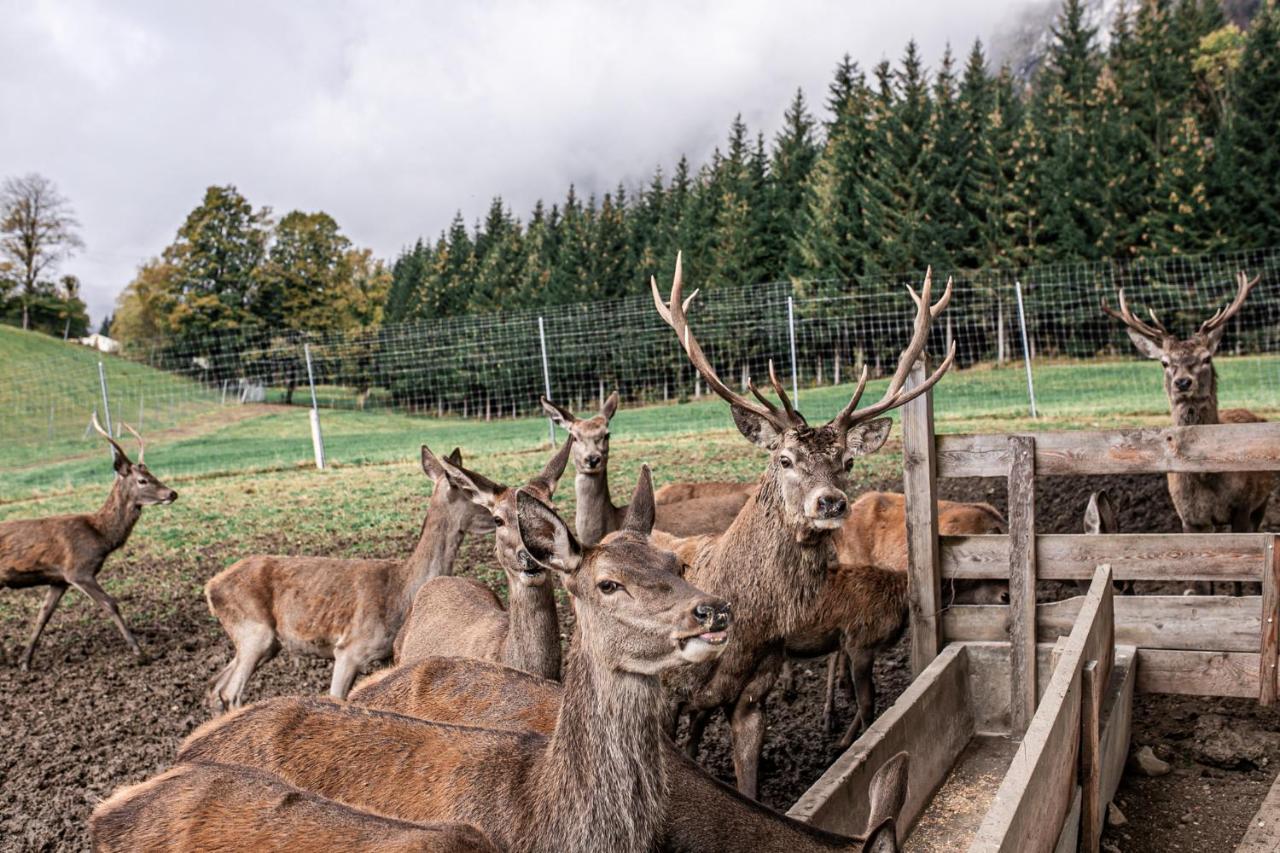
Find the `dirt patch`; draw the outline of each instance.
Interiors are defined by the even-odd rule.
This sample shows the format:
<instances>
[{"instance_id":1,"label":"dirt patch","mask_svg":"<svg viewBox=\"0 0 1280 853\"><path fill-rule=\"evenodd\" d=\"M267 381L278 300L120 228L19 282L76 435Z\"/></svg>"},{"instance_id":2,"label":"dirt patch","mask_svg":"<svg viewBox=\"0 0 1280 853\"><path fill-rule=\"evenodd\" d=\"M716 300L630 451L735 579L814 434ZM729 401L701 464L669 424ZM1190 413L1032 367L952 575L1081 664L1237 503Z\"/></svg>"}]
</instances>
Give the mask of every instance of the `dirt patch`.
<instances>
[{"instance_id":1,"label":"dirt patch","mask_svg":"<svg viewBox=\"0 0 1280 853\"><path fill-rule=\"evenodd\" d=\"M226 662L231 648L206 609L200 586L233 554L226 544L193 555L191 565L159 565L122 554L109 563L105 578L124 570L134 579L120 605L152 661L134 663L110 623L73 591L53 618L36 657L37 672L22 674L14 663L39 605L41 590L3 591L10 605L0 621L0 837L3 849L43 851L87 849L87 818L93 806L120 785L139 781L169 766L180 740L209 716L202 703L207 680ZM1229 849L1238 840L1280 765L1280 712L1243 700L1143 696L1135 709L1134 746L1150 744L1175 770L1158 780L1127 775L1117 798L1129 824L1108 831L1107 841L1126 851ZM837 739L852 717L851 704L842 696L834 732L826 735L821 726L825 662L797 662L793 695L770 697L762 773L762 800L784 810L821 775L836 756ZM1172 531L1178 528L1162 477L1042 478L1037 485L1037 517L1043 531L1076 532L1089 492L1104 485L1116 500L1123 530ZM326 690L331 662L282 655L264 667L249 685L248 700ZM905 638L875 664L881 710L893 702L909 683L908 645ZM716 719L707 731L701 761L717 776L731 782L732 765L724 719ZM1003 480L942 481L945 498L985 501L1006 510ZM467 540L457 570L493 581L488 541ZM374 550L391 554L412 548L413 530ZM273 550L269 540L234 546L237 553ZM1269 527L1276 530L1280 501L1273 501ZM281 536L281 550L298 551L298 545ZM326 553L341 553L342 543L327 542ZM899 484L887 480L875 486L893 488Z\"/></svg>"}]
</instances>

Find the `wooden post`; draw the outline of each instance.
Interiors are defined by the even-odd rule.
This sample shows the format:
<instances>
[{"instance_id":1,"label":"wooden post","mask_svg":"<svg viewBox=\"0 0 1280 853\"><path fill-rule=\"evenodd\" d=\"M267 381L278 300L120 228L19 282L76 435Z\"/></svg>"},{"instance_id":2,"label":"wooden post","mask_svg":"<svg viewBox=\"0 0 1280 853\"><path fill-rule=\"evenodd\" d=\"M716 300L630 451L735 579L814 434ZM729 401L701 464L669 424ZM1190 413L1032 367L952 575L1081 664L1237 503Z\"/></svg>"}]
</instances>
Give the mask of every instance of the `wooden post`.
<instances>
[{"instance_id":1,"label":"wooden post","mask_svg":"<svg viewBox=\"0 0 1280 853\"><path fill-rule=\"evenodd\" d=\"M941 592L936 491L935 487L936 467L932 394L930 390L906 404L902 410L904 474L908 556L909 595L911 619L911 659L913 675L918 676L937 656L942 646L940 611ZM913 367L908 380L908 388L924 382L928 366L922 357Z\"/></svg>"},{"instance_id":2,"label":"wooden post","mask_svg":"<svg viewBox=\"0 0 1280 853\"><path fill-rule=\"evenodd\" d=\"M1259 702L1263 705L1273 705L1277 699L1277 665L1280 661L1280 599L1277 594L1280 589L1280 548L1277 541L1280 537L1274 535L1267 538L1264 550L1264 562L1262 576L1262 603L1259 684Z\"/></svg>"},{"instance_id":3,"label":"wooden post","mask_svg":"<svg viewBox=\"0 0 1280 853\"><path fill-rule=\"evenodd\" d=\"M1036 659L1036 611L1035 588L1036 570L1035 515L1035 439L1030 436L1009 436L1008 502L1010 540L1009 563L1010 630L1011 650L1011 705L1010 712L1011 732L1017 737L1024 732L1035 712L1037 702Z\"/></svg>"},{"instance_id":4,"label":"wooden post","mask_svg":"<svg viewBox=\"0 0 1280 853\"><path fill-rule=\"evenodd\" d=\"M1101 779L1101 708L1103 689L1098 661L1087 661L1082 668L1080 772L1080 781L1082 792L1079 850L1085 853L1095 853L1099 850L1105 805L1102 801Z\"/></svg>"}]
</instances>

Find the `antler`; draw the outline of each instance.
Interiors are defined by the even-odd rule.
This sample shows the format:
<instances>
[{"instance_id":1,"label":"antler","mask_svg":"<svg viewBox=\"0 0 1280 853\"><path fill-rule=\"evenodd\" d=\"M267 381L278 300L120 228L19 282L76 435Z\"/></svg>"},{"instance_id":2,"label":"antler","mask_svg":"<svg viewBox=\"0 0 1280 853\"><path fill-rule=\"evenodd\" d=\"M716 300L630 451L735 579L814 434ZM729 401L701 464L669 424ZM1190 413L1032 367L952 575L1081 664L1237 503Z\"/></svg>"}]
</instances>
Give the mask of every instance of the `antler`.
<instances>
[{"instance_id":1,"label":"antler","mask_svg":"<svg viewBox=\"0 0 1280 853\"><path fill-rule=\"evenodd\" d=\"M683 299L682 254L678 252L669 304L663 302L655 278L651 278L651 287L655 305L660 316L676 333L690 361L715 393L727 402L760 416L780 430L807 427L807 422L794 407L777 377L771 361L769 365L770 382L783 404L782 410L764 397L752 382L747 387L761 404L756 404L748 398L733 391L718 377L688 326L686 310L697 294L698 289Z\"/></svg>"},{"instance_id":2,"label":"antler","mask_svg":"<svg viewBox=\"0 0 1280 853\"><path fill-rule=\"evenodd\" d=\"M97 417L96 408L91 416L91 424L94 430L106 439L114 448L118 452L127 459L127 454L105 429L101 425ZM138 460L141 461L141 455Z\"/></svg>"},{"instance_id":3,"label":"antler","mask_svg":"<svg viewBox=\"0 0 1280 853\"><path fill-rule=\"evenodd\" d=\"M1220 309L1200 326L1197 334L1206 335L1222 326L1239 311L1248 295L1260 280L1260 275L1255 277L1250 281L1242 270L1237 275L1237 292L1231 303L1224 308Z\"/></svg>"},{"instance_id":4,"label":"antler","mask_svg":"<svg viewBox=\"0 0 1280 853\"><path fill-rule=\"evenodd\" d=\"M944 292L936 303L931 304L932 276L929 268L919 295L908 284L907 289L917 308L912 338L900 356L897 367L881 400L863 410L856 410L869 377L865 365L854 393L847 405L830 423L842 432L857 424L871 419L885 412L901 406L932 388L954 363L956 347L953 339L946 357L922 384L906 390L902 389L914 364L924 350L932 321L948 306L952 293L952 281L949 277Z\"/></svg>"},{"instance_id":5,"label":"antler","mask_svg":"<svg viewBox=\"0 0 1280 853\"><path fill-rule=\"evenodd\" d=\"M1154 325L1150 325L1133 314L1126 301L1123 288L1118 288L1117 292L1120 310L1116 311L1109 306L1104 298L1101 302L1102 310L1108 315L1118 319L1131 329L1159 344L1170 334L1156 316L1153 310L1148 311Z\"/></svg>"},{"instance_id":6,"label":"antler","mask_svg":"<svg viewBox=\"0 0 1280 853\"><path fill-rule=\"evenodd\" d=\"M137 439L139 446L139 454L137 460L138 464L144 464L145 452L145 443L142 437L132 426L127 423L122 422L122 427L130 433Z\"/></svg>"}]
</instances>

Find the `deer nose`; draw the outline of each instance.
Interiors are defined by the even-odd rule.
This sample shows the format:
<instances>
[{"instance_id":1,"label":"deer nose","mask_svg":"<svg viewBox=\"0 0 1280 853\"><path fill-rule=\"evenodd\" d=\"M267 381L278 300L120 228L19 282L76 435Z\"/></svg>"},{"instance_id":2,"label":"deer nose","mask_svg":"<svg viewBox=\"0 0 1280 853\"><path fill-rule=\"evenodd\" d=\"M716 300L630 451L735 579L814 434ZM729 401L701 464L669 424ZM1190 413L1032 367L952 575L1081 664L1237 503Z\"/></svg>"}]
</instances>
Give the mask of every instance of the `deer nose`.
<instances>
[{"instance_id":1,"label":"deer nose","mask_svg":"<svg viewBox=\"0 0 1280 853\"><path fill-rule=\"evenodd\" d=\"M1180 391L1186 391L1190 389L1192 385L1192 380L1189 378L1179 378L1174 381L1175 388Z\"/></svg>"},{"instance_id":2,"label":"deer nose","mask_svg":"<svg viewBox=\"0 0 1280 853\"><path fill-rule=\"evenodd\" d=\"M837 518L841 517L845 514L847 507L847 502L844 496L840 495L825 495L818 498L817 504L819 515L825 519Z\"/></svg>"},{"instance_id":3,"label":"deer nose","mask_svg":"<svg viewBox=\"0 0 1280 853\"><path fill-rule=\"evenodd\" d=\"M698 621L710 630L715 631L721 631L727 628L731 619L731 613L729 603L720 599L710 601L704 601L695 606L693 612Z\"/></svg>"},{"instance_id":4,"label":"deer nose","mask_svg":"<svg viewBox=\"0 0 1280 853\"><path fill-rule=\"evenodd\" d=\"M601 455L597 454L593 454L586 457L585 462L590 467L596 467L600 465L602 461Z\"/></svg>"}]
</instances>

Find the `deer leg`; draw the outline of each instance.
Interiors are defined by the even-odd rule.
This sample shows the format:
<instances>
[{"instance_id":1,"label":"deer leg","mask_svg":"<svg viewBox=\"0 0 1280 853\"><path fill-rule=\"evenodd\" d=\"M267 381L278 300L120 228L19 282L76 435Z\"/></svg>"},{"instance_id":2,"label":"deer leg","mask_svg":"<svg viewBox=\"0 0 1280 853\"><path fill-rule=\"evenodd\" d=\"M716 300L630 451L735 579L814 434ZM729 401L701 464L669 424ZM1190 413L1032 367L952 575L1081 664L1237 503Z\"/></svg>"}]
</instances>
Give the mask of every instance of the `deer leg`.
<instances>
[{"instance_id":1,"label":"deer leg","mask_svg":"<svg viewBox=\"0 0 1280 853\"><path fill-rule=\"evenodd\" d=\"M782 666L775 682L776 689L780 691L789 699L793 698L795 694L795 679L791 660L789 658L783 660Z\"/></svg>"},{"instance_id":2,"label":"deer leg","mask_svg":"<svg viewBox=\"0 0 1280 853\"><path fill-rule=\"evenodd\" d=\"M764 702L776 680L783 658L780 653L765 659L759 664L734 703L730 719L735 775L739 791L752 799L757 798L759 765L765 730Z\"/></svg>"},{"instance_id":3,"label":"deer leg","mask_svg":"<svg viewBox=\"0 0 1280 853\"><path fill-rule=\"evenodd\" d=\"M70 580L70 584L97 602L113 621L126 643L137 658L141 659L145 657L133 634L124 622L115 599L101 588L95 579Z\"/></svg>"},{"instance_id":4,"label":"deer leg","mask_svg":"<svg viewBox=\"0 0 1280 853\"><path fill-rule=\"evenodd\" d=\"M715 709L699 709L690 713L688 734L685 751L690 760L696 761L703 735L713 713Z\"/></svg>"},{"instance_id":5,"label":"deer leg","mask_svg":"<svg viewBox=\"0 0 1280 853\"><path fill-rule=\"evenodd\" d=\"M360 670L367 662L366 655L362 654L363 650L351 647L347 647L335 650L335 664L331 682L330 695L338 699L345 699L351 688L354 681Z\"/></svg>"},{"instance_id":6,"label":"deer leg","mask_svg":"<svg viewBox=\"0 0 1280 853\"><path fill-rule=\"evenodd\" d=\"M839 680L839 673L843 663L844 655L842 649L838 649L828 655L827 660L827 671L826 692L823 713L823 729L829 735L834 731L836 696Z\"/></svg>"},{"instance_id":7,"label":"deer leg","mask_svg":"<svg viewBox=\"0 0 1280 853\"><path fill-rule=\"evenodd\" d=\"M858 648L847 651L850 659L851 675L857 699L857 715L838 744L840 749L847 749L859 735L871 724L875 716L875 687L873 675L873 668L875 657L875 649Z\"/></svg>"},{"instance_id":8,"label":"deer leg","mask_svg":"<svg viewBox=\"0 0 1280 853\"><path fill-rule=\"evenodd\" d=\"M66 584L51 584L44 599L29 641L25 648L21 659L20 668L24 671L29 670L34 651L47 623L67 588Z\"/></svg>"},{"instance_id":9,"label":"deer leg","mask_svg":"<svg viewBox=\"0 0 1280 853\"><path fill-rule=\"evenodd\" d=\"M218 691L217 698L221 703L223 708L229 710L241 707L243 691L249 679L260 665L271 659L279 648L273 629L259 623L240 627L231 636L237 652L231 663L232 669L226 681Z\"/></svg>"}]
</instances>

